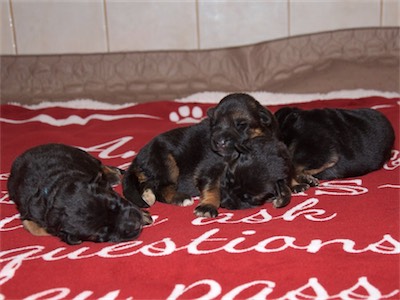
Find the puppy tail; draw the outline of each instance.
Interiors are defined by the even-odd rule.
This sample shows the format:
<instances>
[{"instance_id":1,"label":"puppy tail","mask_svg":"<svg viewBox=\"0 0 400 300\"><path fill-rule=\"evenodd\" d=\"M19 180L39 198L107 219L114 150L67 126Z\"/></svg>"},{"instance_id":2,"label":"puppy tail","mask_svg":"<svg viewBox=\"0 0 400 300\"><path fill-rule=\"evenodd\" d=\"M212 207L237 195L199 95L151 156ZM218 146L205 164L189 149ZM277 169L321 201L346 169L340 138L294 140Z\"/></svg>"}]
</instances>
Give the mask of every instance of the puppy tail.
<instances>
[{"instance_id":1,"label":"puppy tail","mask_svg":"<svg viewBox=\"0 0 400 300\"><path fill-rule=\"evenodd\" d=\"M139 180L135 173L130 170L128 170L124 175L123 180L122 178L123 190L123 194L126 199L132 203L142 208L148 208L149 206L143 199L140 194L139 192L140 184Z\"/></svg>"}]
</instances>

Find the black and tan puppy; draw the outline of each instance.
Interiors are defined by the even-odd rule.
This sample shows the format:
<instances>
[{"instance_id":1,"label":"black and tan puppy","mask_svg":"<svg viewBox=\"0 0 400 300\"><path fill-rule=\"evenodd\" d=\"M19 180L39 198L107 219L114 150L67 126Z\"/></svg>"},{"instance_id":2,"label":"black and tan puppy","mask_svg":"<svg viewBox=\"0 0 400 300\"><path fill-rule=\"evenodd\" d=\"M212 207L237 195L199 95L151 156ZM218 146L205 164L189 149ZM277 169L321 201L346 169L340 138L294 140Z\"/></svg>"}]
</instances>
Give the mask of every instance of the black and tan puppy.
<instances>
[{"instance_id":1,"label":"black and tan puppy","mask_svg":"<svg viewBox=\"0 0 400 300\"><path fill-rule=\"evenodd\" d=\"M14 201L20 214L24 227L34 235L45 235L50 234L58 237L63 241L69 244L78 244L83 241L104 242L108 241L117 242L136 238L142 230L143 225L151 223L151 217L133 204L122 198L113 190L112 185L119 182L120 176L116 168L104 166L101 162L82 150L62 144L48 144L35 147L22 154L14 161L8 181L8 191L10 199Z\"/></svg>"},{"instance_id":2,"label":"black and tan puppy","mask_svg":"<svg viewBox=\"0 0 400 300\"><path fill-rule=\"evenodd\" d=\"M198 124L171 130L157 136L141 149L124 176L123 183L125 197L143 207L151 206L156 200L163 202L179 205L189 205L193 203L190 197L200 195L200 204L194 209L197 216L216 217L220 206L220 177L225 169L225 161L237 156L242 151L241 147L244 142L257 136L276 136L278 128L276 120L272 113L252 97L246 94L230 94L220 101L216 107L209 109L207 118Z\"/></svg>"},{"instance_id":3,"label":"black and tan puppy","mask_svg":"<svg viewBox=\"0 0 400 300\"><path fill-rule=\"evenodd\" d=\"M303 110L287 107L279 110L275 113L279 123L284 143L287 145L291 154L297 177L303 177L312 176L319 179L330 179L360 176L382 167L386 160L390 158L392 148L394 141L394 130L387 118L378 111L369 108L352 110L338 109L325 109Z\"/></svg>"},{"instance_id":4,"label":"black and tan puppy","mask_svg":"<svg viewBox=\"0 0 400 300\"><path fill-rule=\"evenodd\" d=\"M262 136L247 141L243 144L249 151L241 153L239 157L228 163L228 167L225 174L221 178L221 206L230 209L240 209L258 206L262 205L267 202L273 202L274 207L279 208L288 205L290 202L292 192L291 190L293 171L291 159L286 145L282 142L274 138L269 138Z\"/></svg>"}]
</instances>

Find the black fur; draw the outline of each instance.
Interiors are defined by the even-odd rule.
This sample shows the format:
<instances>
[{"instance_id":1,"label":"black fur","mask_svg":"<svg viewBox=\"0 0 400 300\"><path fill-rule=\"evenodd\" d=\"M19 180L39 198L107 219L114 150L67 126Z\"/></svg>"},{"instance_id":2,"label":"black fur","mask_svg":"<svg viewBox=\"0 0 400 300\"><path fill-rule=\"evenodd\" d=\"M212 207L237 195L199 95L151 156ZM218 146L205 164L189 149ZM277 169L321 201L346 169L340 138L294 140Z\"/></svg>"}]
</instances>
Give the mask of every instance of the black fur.
<instances>
[{"instance_id":1,"label":"black fur","mask_svg":"<svg viewBox=\"0 0 400 300\"><path fill-rule=\"evenodd\" d=\"M297 176L312 175L319 179L331 179L360 176L381 168L390 157L394 139L394 130L387 118L378 111L369 108L352 110L338 109L325 109L303 110L288 107L278 110L275 114L279 123L284 143L288 146L291 153Z\"/></svg>"},{"instance_id":2,"label":"black fur","mask_svg":"<svg viewBox=\"0 0 400 300\"><path fill-rule=\"evenodd\" d=\"M291 186L293 171L291 160L286 145L276 139L261 137L257 137L247 141L244 145L249 151L241 154L235 161L230 162L225 174L221 179L221 206L230 209L240 209L258 206L262 205L266 202L273 202L274 206L278 208L283 207L290 203L291 195Z\"/></svg>"},{"instance_id":3,"label":"black fur","mask_svg":"<svg viewBox=\"0 0 400 300\"><path fill-rule=\"evenodd\" d=\"M172 130L157 136L141 149L124 176L123 183L125 197L142 207L146 207L153 204L155 200L178 205L191 205L191 197L200 195L200 203L195 209L195 214L199 216L214 217L218 214L218 208L220 204L219 179L225 169L225 162L237 157L242 150L242 145L246 140L259 136L276 136L278 125L273 114L252 97L246 94L231 94L222 99L216 107L209 109L207 118L198 124Z\"/></svg>"},{"instance_id":4,"label":"black fur","mask_svg":"<svg viewBox=\"0 0 400 300\"><path fill-rule=\"evenodd\" d=\"M115 168L102 166L101 162L82 150L62 144L47 144L32 148L15 159L8 182L8 190L10 199L14 201L23 221L29 221L44 229L47 233L58 237L63 241L69 244L77 244L83 241L104 242L109 241L116 242L136 238L141 231L144 224L151 222L151 217L129 202L121 197L113 190L112 184L119 182L118 173Z\"/></svg>"}]
</instances>

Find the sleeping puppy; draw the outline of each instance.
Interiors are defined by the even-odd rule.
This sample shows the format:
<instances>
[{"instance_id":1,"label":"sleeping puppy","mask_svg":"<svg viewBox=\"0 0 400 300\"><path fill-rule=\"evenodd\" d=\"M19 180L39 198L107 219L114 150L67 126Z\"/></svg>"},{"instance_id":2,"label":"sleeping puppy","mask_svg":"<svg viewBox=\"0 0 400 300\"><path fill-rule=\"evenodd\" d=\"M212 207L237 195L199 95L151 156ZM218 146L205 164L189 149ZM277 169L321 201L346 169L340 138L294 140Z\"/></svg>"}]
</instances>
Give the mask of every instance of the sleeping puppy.
<instances>
[{"instance_id":1,"label":"sleeping puppy","mask_svg":"<svg viewBox=\"0 0 400 300\"><path fill-rule=\"evenodd\" d=\"M108 241L117 242L136 238L141 231L143 226L152 222L150 215L142 211L133 204L122 198L113 190L112 185L120 181L120 174L117 168L108 167L101 164L101 162L82 150L62 144L47 144L35 147L20 155L13 163L10 176L7 182L10 199L14 201L20 214L24 227L34 235L55 235L68 244L78 244L83 241L104 242Z\"/></svg>"},{"instance_id":2,"label":"sleeping puppy","mask_svg":"<svg viewBox=\"0 0 400 300\"><path fill-rule=\"evenodd\" d=\"M148 207L156 201L185 206L193 204L192 196L200 195L200 202L194 212L197 216L212 217L217 216L220 205L220 177L225 170L225 161L238 156L242 150L242 144L247 140L260 136L272 137L277 135L278 125L272 113L252 97L246 94L230 94L220 101L217 106L208 110L208 117L198 124L171 130L157 136L141 149L124 176L123 183L124 196L141 207Z\"/></svg>"},{"instance_id":3,"label":"sleeping puppy","mask_svg":"<svg viewBox=\"0 0 400 300\"><path fill-rule=\"evenodd\" d=\"M273 202L274 207L278 208L283 207L290 203L291 195L291 188L293 172L293 168L288 150L285 144L276 139L267 138L264 136L251 139L244 144L248 151L240 154L238 158L229 163L225 175L221 177L221 207L229 209L240 209L253 207L262 205L266 202Z\"/></svg>"},{"instance_id":4,"label":"sleeping puppy","mask_svg":"<svg viewBox=\"0 0 400 300\"><path fill-rule=\"evenodd\" d=\"M380 168L390 157L394 139L394 131L390 123L383 114L375 110L366 108L353 110L337 109L315 109L309 111L286 107L279 110L275 113L279 123L283 140L288 147L291 154L297 177L303 178L312 176L319 179L330 179L360 176Z\"/></svg>"}]
</instances>

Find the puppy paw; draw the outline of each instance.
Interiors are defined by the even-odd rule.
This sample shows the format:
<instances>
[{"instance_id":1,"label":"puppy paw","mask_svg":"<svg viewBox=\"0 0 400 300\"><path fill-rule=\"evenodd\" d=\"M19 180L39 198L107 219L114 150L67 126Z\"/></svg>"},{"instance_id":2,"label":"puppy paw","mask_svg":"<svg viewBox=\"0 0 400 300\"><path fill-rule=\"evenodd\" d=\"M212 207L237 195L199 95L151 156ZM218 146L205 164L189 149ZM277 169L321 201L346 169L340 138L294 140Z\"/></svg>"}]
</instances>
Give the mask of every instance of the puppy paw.
<instances>
[{"instance_id":1,"label":"puppy paw","mask_svg":"<svg viewBox=\"0 0 400 300\"><path fill-rule=\"evenodd\" d=\"M310 175L309 176L308 181L307 183L312 187L320 186L319 185L319 180L316 178Z\"/></svg>"},{"instance_id":2,"label":"puppy paw","mask_svg":"<svg viewBox=\"0 0 400 300\"><path fill-rule=\"evenodd\" d=\"M291 191L289 187L287 187L285 192L280 195L277 197L272 201L273 203L274 208L281 208L286 206L290 203L291 197Z\"/></svg>"},{"instance_id":3,"label":"puppy paw","mask_svg":"<svg viewBox=\"0 0 400 300\"><path fill-rule=\"evenodd\" d=\"M143 225L151 225L153 222L153 220L149 212L144 210L142 210L143 221Z\"/></svg>"},{"instance_id":4,"label":"puppy paw","mask_svg":"<svg viewBox=\"0 0 400 300\"><path fill-rule=\"evenodd\" d=\"M301 183L299 184L298 184L292 187L291 189L293 193L300 193L305 191L309 189L310 187L310 185L305 183Z\"/></svg>"},{"instance_id":5,"label":"puppy paw","mask_svg":"<svg viewBox=\"0 0 400 300\"><path fill-rule=\"evenodd\" d=\"M117 185L121 183L122 178L124 171L116 167L110 166L102 166L102 171L105 176L107 181L112 185Z\"/></svg>"},{"instance_id":6,"label":"puppy paw","mask_svg":"<svg viewBox=\"0 0 400 300\"><path fill-rule=\"evenodd\" d=\"M276 198L271 202L273 202L273 206L276 208L281 208L287 206L290 202L291 197L289 196L285 196L287 197L280 197Z\"/></svg>"},{"instance_id":7,"label":"puppy paw","mask_svg":"<svg viewBox=\"0 0 400 300\"><path fill-rule=\"evenodd\" d=\"M209 204L205 204L201 205L201 204L197 206L194 211L194 214L199 217L214 218L218 216L218 209L214 206Z\"/></svg>"},{"instance_id":8,"label":"puppy paw","mask_svg":"<svg viewBox=\"0 0 400 300\"><path fill-rule=\"evenodd\" d=\"M182 202L182 206L187 207L185 206L190 206L194 204L194 200L190 198L191 199L186 199Z\"/></svg>"},{"instance_id":9,"label":"puppy paw","mask_svg":"<svg viewBox=\"0 0 400 300\"><path fill-rule=\"evenodd\" d=\"M151 206L155 203L156 199L156 197L153 192L150 188L146 189L145 189L142 194L142 199L150 206Z\"/></svg>"},{"instance_id":10,"label":"puppy paw","mask_svg":"<svg viewBox=\"0 0 400 300\"><path fill-rule=\"evenodd\" d=\"M276 208L281 208L289 204L291 199L292 190L291 189L283 180L279 180L276 184L277 196L273 201L273 206Z\"/></svg>"},{"instance_id":11,"label":"puppy paw","mask_svg":"<svg viewBox=\"0 0 400 300\"><path fill-rule=\"evenodd\" d=\"M300 183L307 184L311 187L315 187L319 185L319 180L311 175L303 174L298 176L297 181Z\"/></svg>"},{"instance_id":12,"label":"puppy paw","mask_svg":"<svg viewBox=\"0 0 400 300\"><path fill-rule=\"evenodd\" d=\"M176 193L173 197L171 203L176 205L185 207L188 206L192 205L194 202L194 201L191 196L183 193Z\"/></svg>"}]
</instances>

